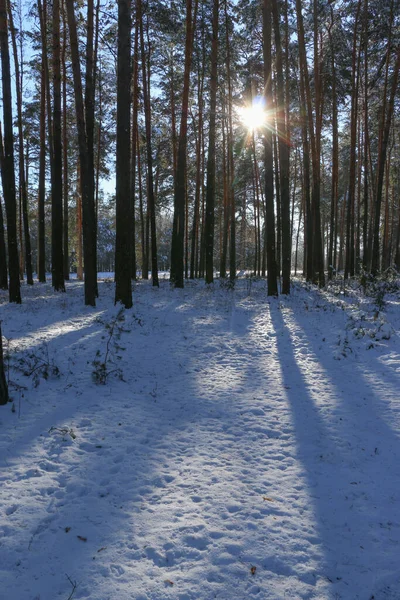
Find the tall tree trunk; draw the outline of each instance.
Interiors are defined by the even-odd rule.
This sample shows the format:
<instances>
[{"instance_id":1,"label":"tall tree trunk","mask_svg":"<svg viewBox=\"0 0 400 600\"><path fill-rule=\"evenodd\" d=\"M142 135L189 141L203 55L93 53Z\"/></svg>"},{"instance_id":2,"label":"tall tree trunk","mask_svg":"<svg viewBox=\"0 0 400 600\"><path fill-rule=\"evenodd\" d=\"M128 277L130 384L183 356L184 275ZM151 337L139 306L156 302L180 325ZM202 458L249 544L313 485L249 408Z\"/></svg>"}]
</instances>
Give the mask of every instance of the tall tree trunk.
<instances>
[{"instance_id":1,"label":"tall tree trunk","mask_svg":"<svg viewBox=\"0 0 400 600\"><path fill-rule=\"evenodd\" d=\"M290 200L289 177L290 160L289 149L289 124L286 120L287 116L286 108L289 102L289 98L285 98L282 52L278 5L277 0L272 0L272 10L274 26L276 51L277 103L277 124L279 151L280 195L281 207L282 243L282 294L290 294L291 251L290 216Z\"/></svg>"},{"instance_id":2,"label":"tall tree trunk","mask_svg":"<svg viewBox=\"0 0 400 600\"><path fill-rule=\"evenodd\" d=\"M144 42L144 28L142 12L142 4L141 0L137 0L137 18L140 24L140 42L142 69L143 89L143 95L145 115L146 143L147 167L147 178L148 186L147 191L148 197L147 208L150 221L151 237L151 259L152 281L153 286L159 287L157 257L156 223L155 216L155 201L153 175L153 164L151 134L151 114L150 91L150 73L148 68L146 68L146 56Z\"/></svg>"},{"instance_id":3,"label":"tall tree trunk","mask_svg":"<svg viewBox=\"0 0 400 600\"><path fill-rule=\"evenodd\" d=\"M9 400L8 389L5 373L4 365L3 350L2 341L2 337L1 320L0 322L0 405L4 405L7 404ZM1 8L1 3L0 6Z\"/></svg>"},{"instance_id":4,"label":"tall tree trunk","mask_svg":"<svg viewBox=\"0 0 400 600\"><path fill-rule=\"evenodd\" d=\"M45 253L45 187L46 165L46 74L45 63L43 55L43 44L42 46L41 84L40 109L40 130L39 153L39 177L38 200L38 231L37 254L37 260L38 280L42 283L46 282Z\"/></svg>"},{"instance_id":5,"label":"tall tree trunk","mask_svg":"<svg viewBox=\"0 0 400 600\"><path fill-rule=\"evenodd\" d=\"M81 179L81 173L79 159L77 166L76 193L76 219L77 255L77 279L83 282L83 261L82 218L82 197L81 192L82 188Z\"/></svg>"},{"instance_id":6,"label":"tall tree trunk","mask_svg":"<svg viewBox=\"0 0 400 600\"><path fill-rule=\"evenodd\" d=\"M52 15L53 33L52 47L53 53L52 57L53 65L53 154L52 191L52 284L55 290L65 292L63 254L63 234L62 179L62 148L61 125L61 98L60 37L60 0L53 0L53 11Z\"/></svg>"},{"instance_id":7,"label":"tall tree trunk","mask_svg":"<svg viewBox=\"0 0 400 600\"><path fill-rule=\"evenodd\" d=\"M83 233L83 246L85 279L84 292L86 305L95 306L95 300L97 292L95 250L96 226L93 187L93 172L89 171L88 160L88 144L85 120L85 111L82 88L82 80L80 68L76 21L73 0L66 0L67 13L69 30L73 73L76 114L78 134L79 157L82 201Z\"/></svg>"},{"instance_id":8,"label":"tall tree trunk","mask_svg":"<svg viewBox=\"0 0 400 600\"><path fill-rule=\"evenodd\" d=\"M359 66L360 52L357 56L357 34L361 4L361 0L358 1L354 25L352 59L352 81L351 104L350 133L350 155L349 178L346 232L346 248L345 277L354 276L355 271L354 256L354 220L355 198L356 168L356 160L358 109Z\"/></svg>"},{"instance_id":9,"label":"tall tree trunk","mask_svg":"<svg viewBox=\"0 0 400 600\"><path fill-rule=\"evenodd\" d=\"M67 37L67 27L66 23L65 10L63 10L63 38L62 57L63 79L62 84L63 106L63 122L62 126L63 140L63 247L64 269L64 280L69 281L70 266L69 261L69 209L68 205L69 195L69 188L68 149L68 138L67 115L67 82L66 59Z\"/></svg>"},{"instance_id":10,"label":"tall tree trunk","mask_svg":"<svg viewBox=\"0 0 400 600\"><path fill-rule=\"evenodd\" d=\"M374 276L379 272L380 244L380 219L382 199L383 183L385 168L386 157L394 105L400 67L400 45L397 50L396 60L392 76L392 81L390 95L387 107L387 113L383 116L382 139L379 152L375 206L374 225L373 247L372 254L372 267L371 271ZM388 55L390 55L389 48Z\"/></svg>"},{"instance_id":11,"label":"tall tree trunk","mask_svg":"<svg viewBox=\"0 0 400 600\"><path fill-rule=\"evenodd\" d=\"M96 37L96 56L94 52L94 0L88 0L87 9L87 32L86 55L85 90L84 106L85 112L85 126L87 146L87 198L88 208L86 218L89 218L88 228L90 226L91 230L88 238L87 232L84 227L84 245L90 245L85 252L85 282L93 288L96 297L98 297L97 274L97 224L95 206L95 180L94 157L94 113L96 68L97 50L98 22L99 4L97 1L96 20L97 18ZM86 263L90 259L90 265ZM128 85L128 79L125 84Z\"/></svg>"},{"instance_id":12,"label":"tall tree trunk","mask_svg":"<svg viewBox=\"0 0 400 600\"><path fill-rule=\"evenodd\" d=\"M131 220L131 279L136 280L137 263L136 260L136 231L135 210L136 188L136 166L137 144L136 142L138 133L138 116L139 94L138 84L139 64L139 55L138 51L139 45L139 23L136 17L135 23L134 46L132 84L132 115L131 168L131 206L130 204L131 214L130 216Z\"/></svg>"},{"instance_id":13,"label":"tall tree trunk","mask_svg":"<svg viewBox=\"0 0 400 600\"><path fill-rule=\"evenodd\" d=\"M203 98L205 71L205 55L204 32L204 23L202 19L203 26L201 33L201 42L202 56L198 60L199 65L198 70L198 88L197 92L198 110L197 132L196 143L196 172L195 195L194 209L193 213L191 255L190 274L190 278L194 278L198 276L199 262L198 258L200 243L199 237L200 225L200 208L203 185L202 181L203 165L203 156L202 151L204 134L203 129L203 118L204 102Z\"/></svg>"},{"instance_id":14,"label":"tall tree trunk","mask_svg":"<svg viewBox=\"0 0 400 600\"><path fill-rule=\"evenodd\" d=\"M130 235L131 219L126 217L131 215L130 186L130 173L127 167L130 163L130 124L131 78L130 65L131 43L130 37L131 29L131 9L130 0L118 0L118 57L117 80L117 136L116 159L116 236L115 259L115 303L122 302L126 308L130 308L132 304L131 263L131 243Z\"/></svg>"},{"instance_id":15,"label":"tall tree trunk","mask_svg":"<svg viewBox=\"0 0 400 600\"><path fill-rule=\"evenodd\" d=\"M332 79L332 173L331 196L330 219L328 257L328 279L332 279L334 272L334 242L336 245L335 232L335 222L336 208L338 200L338 155L339 151L338 138L338 110L337 99L336 74L335 55L331 31L334 23L333 10L331 6L331 22L328 28L328 32L330 47Z\"/></svg>"},{"instance_id":16,"label":"tall tree trunk","mask_svg":"<svg viewBox=\"0 0 400 600\"><path fill-rule=\"evenodd\" d=\"M14 60L16 88L17 110L18 141L19 163L19 189L20 205L22 209L22 215L24 230L25 263L28 285L33 285L32 258L28 211L28 199L25 171L24 146L22 108L22 73L20 73L20 67L17 47L16 32L14 27L12 10L10 2L8 2L8 11L12 43Z\"/></svg>"},{"instance_id":17,"label":"tall tree trunk","mask_svg":"<svg viewBox=\"0 0 400 600\"><path fill-rule=\"evenodd\" d=\"M0 289L8 290L8 278L7 257L4 226L3 211L0 199ZM3 167L4 156L3 139L1 125L1 120L0 122L0 170L2 185L4 190L3 173Z\"/></svg>"},{"instance_id":18,"label":"tall tree trunk","mask_svg":"<svg viewBox=\"0 0 400 600\"><path fill-rule=\"evenodd\" d=\"M210 113L209 130L208 151L206 175L206 201L204 234L205 238L205 281L209 284L213 282L213 261L214 241L215 199L215 174L216 170L215 147L216 125L216 107L217 85L218 47L219 0L213 0L212 27L211 65L210 84Z\"/></svg>"},{"instance_id":19,"label":"tall tree trunk","mask_svg":"<svg viewBox=\"0 0 400 600\"><path fill-rule=\"evenodd\" d=\"M187 129L188 115L190 74L193 49L194 27L197 11L197 0L196 0L193 20L192 13L192 0L186 0L186 31L185 54L184 81L181 112L181 117L176 168L174 176L175 181L174 186L174 211L172 241L171 252L171 280L175 287L184 288L184 242L185 220L185 203L186 191L185 187L187 163Z\"/></svg>"},{"instance_id":20,"label":"tall tree trunk","mask_svg":"<svg viewBox=\"0 0 400 600\"><path fill-rule=\"evenodd\" d=\"M319 283L320 287L324 285L324 274L322 244L320 209L320 166L319 162L320 150L320 128L321 124L320 111L320 88L319 71L318 38L317 5L316 0L314 0L314 61L316 69L314 74L316 94L315 109L315 130L314 124L309 76L307 62L304 30L301 0L296 0L296 9L298 30L300 65L300 69L303 77L305 98L307 111L308 125L311 146L312 168L312 202L313 224L313 249L312 256L313 260L312 277L313 281ZM309 258L309 247L307 253Z\"/></svg>"},{"instance_id":21,"label":"tall tree trunk","mask_svg":"<svg viewBox=\"0 0 400 600\"><path fill-rule=\"evenodd\" d=\"M363 177L363 207L364 211L363 220L363 266L364 270L368 269L370 258L368 252L368 220L369 212L368 208L369 186L369 124L368 120L369 116L368 107L369 106L368 99L369 82L368 69L368 45L369 41L368 36L369 30L368 26L369 22L368 11L368 0L364 0L364 14L363 19L364 33L363 31L364 39L364 129L363 168L364 172Z\"/></svg>"},{"instance_id":22,"label":"tall tree trunk","mask_svg":"<svg viewBox=\"0 0 400 600\"><path fill-rule=\"evenodd\" d=\"M273 140L271 128L267 128L264 137L264 162L265 184L266 222L265 235L266 233L267 273L268 296L278 296L275 231L274 196L273 165ZM264 69L264 94L266 110L271 110L273 105L272 86L271 31L271 0L263 0L263 47Z\"/></svg>"},{"instance_id":23,"label":"tall tree trunk","mask_svg":"<svg viewBox=\"0 0 400 600\"><path fill-rule=\"evenodd\" d=\"M9 269L9 298L10 302L21 303L19 271L19 263L17 237L16 200L14 163L13 130L12 105L10 62L8 42L8 26L7 19L6 0L0 0L0 44L2 79L3 102L4 142L4 153L2 174L3 192L5 203L7 218L7 234Z\"/></svg>"},{"instance_id":24,"label":"tall tree trunk","mask_svg":"<svg viewBox=\"0 0 400 600\"><path fill-rule=\"evenodd\" d=\"M225 0L224 8L225 16L225 33L226 31L225 42L227 55L226 56L227 81L228 91L228 122L227 145L228 179L228 197L230 221L230 242L229 253L230 263L229 268L231 285L234 284L236 277L236 213L235 200L234 177L234 160L233 149L234 145L233 128L233 109L231 65L231 51L230 36L232 28L232 21L229 17L228 12L228 0Z\"/></svg>"},{"instance_id":25,"label":"tall tree trunk","mask_svg":"<svg viewBox=\"0 0 400 600\"><path fill-rule=\"evenodd\" d=\"M140 226L141 238L142 259L141 263L142 275L142 279L148 280L148 258L145 239L146 235L145 230L145 218L143 206L142 176L141 159L141 151L138 130L136 142L137 150L138 179L139 205Z\"/></svg>"}]
</instances>

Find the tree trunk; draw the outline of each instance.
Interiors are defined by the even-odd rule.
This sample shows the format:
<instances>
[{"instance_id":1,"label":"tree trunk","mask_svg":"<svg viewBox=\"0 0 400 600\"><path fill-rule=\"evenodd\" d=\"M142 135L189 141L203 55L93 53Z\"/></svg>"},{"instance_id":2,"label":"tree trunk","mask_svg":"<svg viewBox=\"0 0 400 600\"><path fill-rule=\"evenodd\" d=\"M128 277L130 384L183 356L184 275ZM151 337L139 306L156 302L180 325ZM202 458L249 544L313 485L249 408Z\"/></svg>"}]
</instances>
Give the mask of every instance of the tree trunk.
<instances>
[{"instance_id":1,"label":"tree trunk","mask_svg":"<svg viewBox=\"0 0 400 600\"><path fill-rule=\"evenodd\" d=\"M4 365L3 350L2 341L2 337L1 320L0 323L0 405L5 405L9 402L8 388L5 373Z\"/></svg>"},{"instance_id":2,"label":"tree trunk","mask_svg":"<svg viewBox=\"0 0 400 600\"><path fill-rule=\"evenodd\" d=\"M155 212L155 201L153 175L153 164L151 134L151 114L150 91L150 73L148 67L146 70L146 58L144 42L144 28L142 12L142 4L141 0L137 0L137 18L140 24L140 41L142 68L143 90L143 96L145 115L146 143L147 167L147 178L148 186L147 191L148 197L147 208L150 221L151 237L151 250L152 284L157 287L159 286L158 276L157 255L156 227Z\"/></svg>"},{"instance_id":3,"label":"tree trunk","mask_svg":"<svg viewBox=\"0 0 400 600\"><path fill-rule=\"evenodd\" d=\"M67 13L69 29L74 85L74 90L78 135L79 157L81 185L83 228L83 245L85 280L85 304L95 306L95 300L97 293L95 250L96 229L95 216L93 171L89 171L88 156L88 143L85 120L85 110L82 89L82 80L80 68L76 21L75 17L73 0L66 0Z\"/></svg>"},{"instance_id":4,"label":"tree trunk","mask_svg":"<svg viewBox=\"0 0 400 600\"><path fill-rule=\"evenodd\" d=\"M264 137L264 162L265 184L266 222L265 232L266 238L265 242L267 257L267 283L269 296L278 296L276 253L275 230L274 195L273 166L273 140L271 128L267 128ZM265 107L267 111L272 109L273 104L272 89L272 81L271 74L272 70L271 47L271 0L263 0L263 47L264 69L264 91Z\"/></svg>"},{"instance_id":5,"label":"tree trunk","mask_svg":"<svg viewBox=\"0 0 400 600\"><path fill-rule=\"evenodd\" d=\"M205 281L209 284L213 282L213 255L214 247L215 193L216 195L215 182L216 163L215 154L216 118L217 75L218 57L218 30L219 8L219 0L213 0L212 27L211 63L210 86L210 114L209 129L208 152L206 175L206 201L204 234L205 238Z\"/></svg>"},{"instance_id":6,"label":"tree trunk","mask_svg":"<svg viewBox=\"0 0 400 600\"><path fill-rule=\"evenodd\" d=\"M8 278L7 257L4 226L3 211L0 199L0 289L8 290ZM0 122L0 170L2 185L4 190L3 175L3 166L4 156L3 139L1 125L1 120Z\"/></svg>"},{"instance_id":7,"label":"tree trunk","mask_svg":"<svg viewBox=\"0 0 400 600\"><path fill-rule=\"evenodd\" d=\"M56 292L57 291L65 292L63 254L63 233L62 178L62 149L61 126L61 87L60 48L60 0L53 0L53 11L52 16L53 32L52 47L53 53L52 57L53 65L53 160L52 183L51 187L52 191L52 284Z\"/></svg>"},{"instance_id":8,"label":"tree trunk","mask_svg":"<svg viewBox=\"0 0 400 600\"><path fill-rule=\"evenodd\" d=\"M282 238L282 294L290 294L291 252L290 213L290 200L289 177L290 160L289 149L289 123L286 122L287 114L286 109L289 103L289 98L285 97L282 52L278 5L277 0L272 0L272 9L275 35L276 57L277 97L277 124L279 151L280 194L281 214Z\"/></svg>"},{"instance_id":9,"label":"tree trunk","mask_svg":"<svg viewBox=\"0 0 400 600\"><path fill-rule=\"evenodd\" d=\"M346 247L345 278L353 277L355 273L354 248L354 220L355 198L356 168L357 125L358 119L358 98L360 53L357 54L357 33L359 18L361 7L361 0L358 1L354 25L352 59L352 80L351 103L350 134L350 155L349 178L346 232Z\"/></svg>"},{"instance_id":10,"label":"tree trunk","mask_svg":"<svg viewBox=\"0 0 400 600\"><path fill-rule=\"evenodd\" d=\"M6 0L0 0L0 45L2 76L3 102L4 142L4 153L2 174L3 192L5 203L7 218L7 234L9 269L9 298L10 302L21 303L19 271L19 263L17 237L16 200L14 163L13 131L12 104L11 83L9 49L8 44L8 28L7 19Z\"/></svg>"},{"instance_id":11,"label":"tree trunk","mask_svg":"<svg viewBox=\"0 0 400 600\"><path fill-rule=\"evenodd\" d=\"M131 279L136 280L137 263L136 262L136 233L135 210L136 184L136 161L137 151L138 119L139 91L138 86L139 62L138 50L139 34L139 23L136 17L134 40L134 52L132 82L132 114L131 169L131 189L130 193L131 197L130 213L131 227Z\"/></svg>"},{"instance_id":12,"label":"tree trunk","mask_svg":"<svg viewBox=\"0 0 400 600\"><path fill-rule=\"evenodd\" d=\"M334 21L333 10L331 6L331 23L328 29L328 33L330 45L332 78L332 173L330 219L329 237L328 256L328 279L332 279L335 270L333 262L334 248L334 242L336 246L335 229L335 224L336 208L338 200L338 155L339 151L338 140L338 110L337 101L336 78L336 74L335 55L331 31Z\"/></svg>"},{"instance_id":13,"label":"tree trunk","mask_svg":"<svg viewBox=\"0 0 400 600\"><path fill-rule=\"evenodd\" d=\"M378 158L378 169L376 195L375 206L374 225L373 248L372 255L372 267L371 271L374 276L379 272L380 242L380 218L382 199L383 183L387 150L392 117L394 109L394 104L397 87L399 70L400 70L400 45L397 51L396 61L392 75L392 82L389 101L388 102L387 114L383 118L384 124L382 128L382 141L380 146L380 150Z\"/></svg>"},{"instance_id":14,"label":"tree trunk","mask_svg":"<svg viewBox=\"0 0 400 600\"><path fill-rule=\"evenodd\" d=\"M12 10L10 2L8 2L8 11L12 43L14 59L15 76L16 86L17 112L18 140L19 164L19 186L20 204L22 208L22 216L24 229L25 263L28 285L33 285L32 258L28 211L28 201L26 180L25 173L24 146L23 128L22 107L22 75L20 72L20 67L18 55L16 36L13 20Z\"/></svg>"},{"instance_id":15,"label":"tree trunk","mask_svg":"<svg viewBox=\"0 0 400 600\"><path fill-rule=\"evenodd\" d=\"M174 214L171 253L171 281L177 288L184 288L184 242L185 220L185 203L186 191L185 187L187 163L187 133L189 94L190 75L193 47L194 27L197 11L197 1L196 1L193 20L192 13L192 0L186 0L186 31L185 54L184 79L181 113L181 118L178 147L176 170L174 176Z\"/></svg>"},{"instance_id":16,"label":"tree trunk","mask_svg":"<svg viewBox=\"0 0 400 600\"><path fill-rule=\"evenodd\" d=\"M313 178L312 189L313 236L313 248L312 257L313 261L312 272L312 280L322 286L324 285L324 274L322 244L320 210L320 166L319 162L320 152L320 127L321 123L320 114L320 91L318 45L318 32L316 0L314 0L314 61L315 73L314 73L316 96L315 105L315 130L314 124L309 76L307 62L301 0L296 0L296 8L298 31L299 45L300 67L303 78L309 133L311 145L312 169ZM307 247L307 255L310 260L310 249Z\"/></svg>"},{"instance_id":17,"label":"tree trunk","mask_svg":"<svg viewBox=\"0 0 400 600\"><path fill-rule=\"evenodd\" d=\"M130 63L131 43L130 39L131 27L131 15L130 0L118 0L118 56L117 79L117 119L116 164L116 235L115 258L115 303L120 301L127 309L132 307L131 262L131 238L130 234L131 220L130 181L130 171L127 167L130 163L130 122L131 80Z\"/></svg>"},{"instance_id":18,"label":"tree trunk","mask_svg":"<svg viewBox=\"0 0 400 600\"><path fill-rule=\"evenodd\" d=\"M64 269L64 278L67 282L69 279L70 268L69 259L69 218L68 201L69 197L68 162L68 138L67 115L67 82L66 59L67 37L67 30L65 14L65 10L63 10L63 39L62 56L63 78L62 86L63 102L63 160L63 247Z\"/></svg>"},{"instance_id":19,"label":"tree trunk","mask_svg":"<svg viewBox=\"0 0 400 600\"><path fill-rule=\"evenodd\" d=\"M88 0L87 11L87 32L86 55L85 90L84 106L85 114L85 126L87 146L87 209L84 213L84 220L88 219L87 228L84 224L84 247L89 246L85 249L85 284L94 289L95 297L98 297L97 274L97 225L95 205L94 132L95 77L96 67L95 59L97 58L97 40L96 43L96 56L94 56L94 0ZM96 13L98 21L99 2L98 1ZM97 22L96 41L98 33L98 24ZM86 264L89 259L91 264ZM92 295L92 288L89 295ZM85 230L90 228L90 232Z\"/></svg>"}]
</instances>

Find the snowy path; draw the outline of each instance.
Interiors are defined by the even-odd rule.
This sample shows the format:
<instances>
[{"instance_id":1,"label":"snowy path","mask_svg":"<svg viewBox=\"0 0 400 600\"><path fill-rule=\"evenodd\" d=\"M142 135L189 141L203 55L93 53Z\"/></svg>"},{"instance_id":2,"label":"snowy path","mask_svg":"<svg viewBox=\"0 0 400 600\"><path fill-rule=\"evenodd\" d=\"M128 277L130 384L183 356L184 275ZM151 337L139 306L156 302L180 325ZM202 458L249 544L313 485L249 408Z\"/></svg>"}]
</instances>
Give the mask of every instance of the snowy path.
<instances>
[{"instance_id":1,"label":"snowy path","mask_svg":"<svg viewBox=\"0 0 400 600\"><path fill-rule=\"evenodd\" d=\"M133 311L126 311L125 329L115 355L125 381L110 378L106 386L95 385L90 378L97 349L103 354L107 335L101 320L108 322L119 309L111 307L112 285L103 283L98 309L83 309L79 284L71 284L67 296L38 296L36 289L23 307L1 306L5 335L12 338L18 357L47 341L49 354L61 370L61 377L42 381L36 389L22 375L18 381L29 388L16 403L16 415L3 407L0 418L0 600L45 600L86 598L92 600L203 600L358 599L399 600L400 524L400 347L398 335L372 351L359 351L345 360L334 360L335 339L344 326L345 315L325 298L312 305L311 294L299 289L290 299L267 301L263 281L249 293L245 285L236 292L195 286L173 291L166 282L158 292L143 284L136 286ZM398 304L392 314L399 323Z\"/></svg>"}]
</instances>

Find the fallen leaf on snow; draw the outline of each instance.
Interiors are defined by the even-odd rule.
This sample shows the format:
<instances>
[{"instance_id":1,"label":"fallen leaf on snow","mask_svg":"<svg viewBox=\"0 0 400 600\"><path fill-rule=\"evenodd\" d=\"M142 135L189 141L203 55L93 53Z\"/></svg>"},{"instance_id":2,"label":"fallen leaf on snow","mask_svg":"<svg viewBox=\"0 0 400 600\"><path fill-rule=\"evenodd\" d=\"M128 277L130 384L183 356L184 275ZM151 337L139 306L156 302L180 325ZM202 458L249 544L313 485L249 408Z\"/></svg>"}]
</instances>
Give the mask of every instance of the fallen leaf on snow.
<instances>
[{"instance_id":1,"label":"fallen leaf on snow","mask_svg":"<svg viewBox=\"0 0 400 600\"><path fill-rule=\"evenodd\" d=\"M272 498L264 496L263 499L265 501L273 502L274 500Z\"/></svg>"},{"instance_id":2,"label":"fallen leaf on snow","mask_svg":"<svg viewBox=\"0 0 400 600\"><path fill-rule=\"evenodd\" d=\"M79 535L78 534L77 538L82 541L85 542L87 541L87 538Z\"/></svg>"},{"instance_id":3,"label":"fallen leaf on snow","mask_svg":"<svg viewBox=\"0 0 400 600\"><path fill-rule=\"evenodd\" d=\"M174 582L168 579L167 578L164 582L167 584L168 584L172 586L174 585Z\"/></svg>"}]
</instances>

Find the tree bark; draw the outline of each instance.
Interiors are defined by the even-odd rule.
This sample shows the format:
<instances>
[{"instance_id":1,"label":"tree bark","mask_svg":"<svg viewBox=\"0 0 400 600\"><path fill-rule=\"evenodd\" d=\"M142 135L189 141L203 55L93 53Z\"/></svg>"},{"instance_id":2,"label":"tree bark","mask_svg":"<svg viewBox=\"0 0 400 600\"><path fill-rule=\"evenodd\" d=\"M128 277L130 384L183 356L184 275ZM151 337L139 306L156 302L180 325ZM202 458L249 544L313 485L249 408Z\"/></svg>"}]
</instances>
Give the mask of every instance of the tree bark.
<instances>
[{"instance_id":1,"label":"tree bark","mask_svg":"<svg viewBox=\"0 0 400 600\"><path fill-rule=\"evenodd\" d=\"M205 239L205 281L209 284L213 282L214 226L215 217L214 213L215 209L215 176L216 170L215 147L216 125L216 106L217 84L218 48L218 31L219 9L219 0L213 0L212 27L211 65L210 84L210 114L209 129L208 152L206 174L206 198L205 221L204 233Z\"/></svg>"},{"instance_id":2,"label":"tree bark","mask_svg":"<svg viewBox=\"0 0 400 600\"><path fill-rule=\"evenodd\" d=\"M189 96L190 75L193 49L194 25L197 13L197 0L195 1L194 16L194 20L192 14L192 0L186 0L186 32L185 53L184 82L182 100L180 130L179 135L176 170L174 176L174 214L171 253L171 281L176 288L184 288L184 242L185 220L186 177L187 163L187 128L188 118Z\"/></svg>"},{"instance_id":3,"label":"tree bark","mask_svg":"<svg viewBox=\"0 0 400 600\"><path fill-rule=\"evenodd\" d=\"M2 341L2 337L1 320L0 323L0 405L6 405L9 401L8 388L5 373L4 365L3 350Z\"/></svg>"},{"instance_id":4,"label":"tree bark","mask_svg":"<svg viewBox=\"0 0 400 600\"><path fill-rule=\"evenodd\" d=\"M7 257L5 237L4 224L3 213L3 209L0 202L0 289L8 290L8 278ZM3 166L4 156L3 139L1 125L0 121L0 171L2 184L3 186Z\"/></svg>"},{"instance_id":5,"label":"tree bark","mask_svg":"<svg viewBox=\"0 0 400 600\"><path fill-rule=\"evenodd\" d=\"M0 0L0 45L2 78L3 100L4 144L4 154L2 174L3 191L6 209L7 219L7 234L9 269L9 298L10 302L21 303L19 271L19 263L17 237L16 200L14 163L13 130L12 105L10 62L8 42L8 26L7 19L6 0Z\"/></svg>"},{"instance_id":6,"label":"tree bark","mask_svg":"<svg viewBox=\"0 0 400 600\"><path fill-rule=\"evenodd\" d=\"M76 114L78 134L79 157L82 201L83 233L83 246L85 281L84 289L85 295L85 304L95 306L95 300L97 292L95 250L96 229L94 199L93 174L89 169L88 156L88 144L85 120L85 110L82 89L82 81L79 58L76 23L73 0L66 0L67 13L69 30L73 73Z\"/></svg>"},{"instance_id":7,"label":"tree bark","mask_svg":"<svg viewBox=\"0 0 400 600\"><path fill-rule=\"evenodd\" d=\"M272 129L267 127L264 137L264 169L265 183L266 225L265 230L266 238L265 242L267 257L267 292L269 296L278 296L275 230L274 194L273 167L273 142ZM265 107L267 111L273 107L272 82L271 74L272 70L271 47L271 0L263 0L263 47L264 69L264 91Z\"/></svg>"},{"instance_id":8,"label":"tree bark","mask_svg":"<svg viewBox=\"0 0 400 600\"><path fill-rule=\"evenodd\" d=\"M22 214L24 234L25 252L25 265L28 285L33 285L32 259L31 242L29 224L27 187L25 173L24 139L23 132L22 103L22 75L19 62L18 55L16 36L13 20L12 10L10 2L8 2L8 11L12 43L14 59L15 76L16 86L17 112L18 142L19 166L19 186L20 204L22 208Z\"/></svg>"},{"instance_id":9,"label":"tree bark","mask_svg":"<svg viewBox=\"0 0 400 600\"><path fill-rule=\"evenodd\" d=\"M277 102L277 123L279 154L280 193L281 209L282 245L282 294L290 294L291 251L290 216L290 200L289 177L290 160L289 131L289 124L287 121L287 111L285 110L289 103L289 98L285 97L283 66L278 4L277 0L272 0L272 10L274 27L276 51Z\"/></svg>"},{"instance_id":10,"label":"tree bark","mask_svg":"<svg viewBox=\"0 0 400 600\"><path fill-rule=\"evenodd\" d=\"M397 49L396 61L392 75L392 82L387 112L384 118L384 122L382 134L382 141L380 146L380 150L378 158L378 168L376 192L375 206L374 225L373 247L372 254L372 267L371 271L374 276L378 273L380 265L380 219L382 199L383 183L387 150L392 119L394 108L394 104L398 81L398 77L400 68L400 45Z\"/></svg>"},{"instance_id":11,"label":"tree bark","mask_svg":"<svg viewBox=\"0 0 400 600\"><path fill-rule=\"evenodd\" d=\"M118 56L117 79L117 136L116 159L116 237L115 260L115 303L120 301L127 308L132 307L131 262L131 244L130 234L131 220L126 217L131 215L130 188L130 173L127 167L130 163L130 121L131 81L130 62L131 44L130 40L131 26L131 15L130 0L118 0Z\"/></svg>"},{"instance_id":12,"label":"tree bark","mask_svg":"<svg viewBox=\"0 0 400 600\"><path fill-rule=\"evenodd\" d=\"M63 106L63 121L62 125L63 145L63 248L64 270L64 280L69 281L70 266L69 261L69 217L68 202L69 198L68 159L68 138L67 115L67 82L66 59L67 37L67 28L66 23L65 10L63 10L63 38L62 57L63 79L62 84Z\"/></svg>"},{"instance_id":13,"label":"tree bark","mask_svg":"<svg viewBox=\"0 0 400 600\"><path fill-rule=\"evenodd\" d=\"M63 254L63 227L62 184L62 148L61 125L61 98L60 37L60 0L53 0L53 11L52 15L53 33L52 45L53 81L53 166L51 187L52 191L52 285L56 291L65 292Z\"/></svg>"},{"instance_id":14,"label":"tree bark","mask_svg":"<svg viewBox=\"0 0 400 600\"><path fill-rule=\"evenodd\" d=\"M155 197L154 192L153 169L152 147L151 134L151 115L150 92L150 73L148 68L146 68L146 56L144 42L144 27L142 11L142 4L141 0L137 0L137 15L140 25L140 44L142 67L142 72L143 96L145 116L146 142L147 168L147 191L148 197L147 208L150 221L151 237L151 259L152 281L153 286L159 287L157 257L156 221L155 218Z\"/></svg>"}]
</instances>

